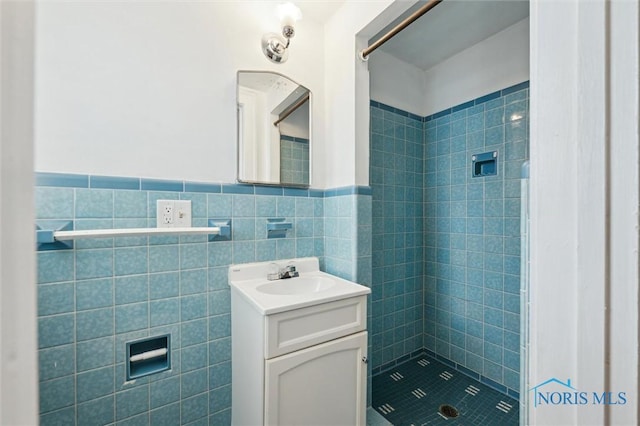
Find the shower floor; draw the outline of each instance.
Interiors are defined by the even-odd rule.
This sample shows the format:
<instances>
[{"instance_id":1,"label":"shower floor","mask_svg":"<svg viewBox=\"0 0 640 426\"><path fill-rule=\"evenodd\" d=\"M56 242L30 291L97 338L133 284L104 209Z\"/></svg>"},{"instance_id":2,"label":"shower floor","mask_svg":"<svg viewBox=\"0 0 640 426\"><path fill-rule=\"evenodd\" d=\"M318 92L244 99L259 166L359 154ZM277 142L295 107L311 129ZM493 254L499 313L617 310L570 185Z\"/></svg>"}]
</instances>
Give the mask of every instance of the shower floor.
<instances>
[{"instance_id":1,"label":"shower floor","mask_svg":"<svg viewBox=\"0 0 640 426\"><path fill-rule=\"evenodd\" d=\"M416 426L441 424L488 425L518 425L519 419L518 401L503 394L451 368L428 356L424 355L399 365L373 377L372 407L394 425L412 425ZM458 413L457 417L447 417L439 412L442 405L452 406Z\"/></svg>"}]
</instances>

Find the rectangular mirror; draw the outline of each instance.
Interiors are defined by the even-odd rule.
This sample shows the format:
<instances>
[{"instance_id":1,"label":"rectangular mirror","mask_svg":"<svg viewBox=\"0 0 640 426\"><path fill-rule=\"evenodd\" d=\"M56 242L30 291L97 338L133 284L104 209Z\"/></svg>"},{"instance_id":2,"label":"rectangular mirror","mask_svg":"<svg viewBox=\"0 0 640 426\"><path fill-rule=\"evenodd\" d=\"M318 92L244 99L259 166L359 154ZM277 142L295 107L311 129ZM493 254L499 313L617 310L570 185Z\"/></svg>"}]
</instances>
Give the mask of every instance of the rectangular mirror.
<instances>
[{"instance_id":1,"label":"rectangular mirror","mask_svg":"<svg viewBox=\"0 0 640 426\"><path fill-rule=\"evenodd\" d=\"M238 154L238 181L248 183L308 187L310 183L310 169L311 91L279 73L255 71L239 71L237 82Z\"/></svg>"}]
</instances>

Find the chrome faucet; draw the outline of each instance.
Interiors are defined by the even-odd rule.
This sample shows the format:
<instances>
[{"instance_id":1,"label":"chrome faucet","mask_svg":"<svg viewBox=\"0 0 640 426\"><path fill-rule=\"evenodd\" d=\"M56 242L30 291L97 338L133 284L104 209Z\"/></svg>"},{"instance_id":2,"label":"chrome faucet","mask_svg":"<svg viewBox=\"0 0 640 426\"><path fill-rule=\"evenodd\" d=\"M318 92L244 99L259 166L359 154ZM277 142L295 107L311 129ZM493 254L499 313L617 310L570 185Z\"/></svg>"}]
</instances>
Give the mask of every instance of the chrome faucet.
<instances>
[{"instance_id":1,"label":"chrome faucet","mask_svg":"<svg viewBox=\"0 0 640 426\"><path fill-rule=\"evenodd\" d=\"M288 265L283 268L278 270L278 272L271 273L267 274L267 279L270 280L286 279L290 278L299 277L299 273L294 265Z\"/></svg>"}]
</instances>

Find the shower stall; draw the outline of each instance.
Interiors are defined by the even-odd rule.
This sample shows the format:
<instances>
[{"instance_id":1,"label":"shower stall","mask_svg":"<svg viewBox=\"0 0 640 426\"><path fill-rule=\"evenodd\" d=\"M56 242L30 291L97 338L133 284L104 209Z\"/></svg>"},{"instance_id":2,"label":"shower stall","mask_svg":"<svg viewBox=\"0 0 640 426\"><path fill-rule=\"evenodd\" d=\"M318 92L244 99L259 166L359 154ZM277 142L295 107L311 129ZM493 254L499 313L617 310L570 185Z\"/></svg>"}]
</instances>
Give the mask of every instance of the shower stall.
<instances>
[{"instance_id":1,"label":"shower stall","mask_svg":"<svg viewBox=\"0 0 640 426\"><path fill-rule=\"evenodd\" d=\"M527 184L522 184L523 166L529 157L528 11L519 4L509 23L495 24L489 36L463 45L459 37L452 37L447 57L443 48L432 48L445 58L428 64L429 59L412 59L409 54L421 51L415 46L439 35L420 28L420 20L371 57L369 64L371 80L370 124L370 179L372 190L373 233L372 340L372 406L394 424L416 423L460 416L472 424L485 424L490 421L516 425L519 420L522 364L521 355L526 347L526 328L521 317L526 306L527 264L520 259L527 253L526 226L522 226ZM436 26L435 19L452 19L450 25L464 24L466 15L453 7L427 22ZM510 56L526 58L518 65ZM469 33L480 32L473 25L469 24ZM486 18L490 10L476 12Z\"/></svg>"}]
</instances>

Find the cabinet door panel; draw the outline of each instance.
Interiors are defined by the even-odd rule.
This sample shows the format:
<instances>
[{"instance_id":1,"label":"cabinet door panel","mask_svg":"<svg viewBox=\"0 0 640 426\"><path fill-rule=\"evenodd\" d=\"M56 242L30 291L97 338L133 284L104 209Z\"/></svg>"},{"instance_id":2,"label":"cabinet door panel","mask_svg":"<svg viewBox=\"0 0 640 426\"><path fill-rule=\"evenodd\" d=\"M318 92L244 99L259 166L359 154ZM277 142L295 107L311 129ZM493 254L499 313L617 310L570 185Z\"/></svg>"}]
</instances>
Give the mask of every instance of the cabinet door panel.
<instances>
[{"instance_id":1,"label":"cabinet door panel","mask_svg":"<svg viewBox=\"0 0 640 426\"><path fill-rule=\"evenodd\" d=\"M366 365L362 359L367 356L367 332L355 334L266 361L265 406L265 420L267 425L292 426L320 426L365 425L366 385Z\"/></svg>"}]
</instances>

